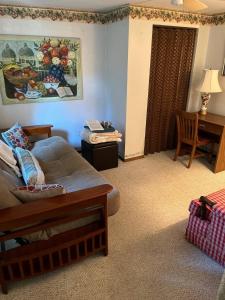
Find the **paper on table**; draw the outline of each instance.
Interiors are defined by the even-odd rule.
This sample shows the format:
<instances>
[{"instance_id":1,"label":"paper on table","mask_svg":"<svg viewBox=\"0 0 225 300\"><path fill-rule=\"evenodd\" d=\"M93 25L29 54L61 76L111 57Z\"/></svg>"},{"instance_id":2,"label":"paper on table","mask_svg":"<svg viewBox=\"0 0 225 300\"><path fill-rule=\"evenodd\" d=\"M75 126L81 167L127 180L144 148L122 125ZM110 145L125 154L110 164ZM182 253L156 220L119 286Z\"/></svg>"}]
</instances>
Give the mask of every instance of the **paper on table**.
<instances>
[{"instance_id":1,"label":"paper on table","mask_svg":"<svg viewBox=\"0 0 225 300\"><path fill-rule=\"evenodd\" d=\"M88 120L87 119L86 124L89 128L91 131L98 130L104 130L103 126L102 126L98 120Z\"/></svg>"}]
</instances>

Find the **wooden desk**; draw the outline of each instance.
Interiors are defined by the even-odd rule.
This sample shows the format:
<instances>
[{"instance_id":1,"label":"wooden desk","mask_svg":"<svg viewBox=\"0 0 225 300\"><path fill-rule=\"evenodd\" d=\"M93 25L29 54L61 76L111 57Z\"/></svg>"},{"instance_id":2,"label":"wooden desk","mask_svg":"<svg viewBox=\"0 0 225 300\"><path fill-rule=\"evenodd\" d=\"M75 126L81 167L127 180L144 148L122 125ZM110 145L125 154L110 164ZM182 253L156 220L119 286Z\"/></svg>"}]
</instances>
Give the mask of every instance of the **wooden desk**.
<instances>
[{"instance_id":1,"label":"wooden desk","mask_svg":"<svg viewBox=\"0 0 225 300\"><path fill-rule=\"evenodd\" d=\"M208 113L207 115L203 116L204 115L199 115L199 129L203 131L211 133L219 137L219 147L217 153L216 160L214 168L214 173L217 173L225 170L225 116L222 116L214 114Z\"/></svg>"}]
</instances>

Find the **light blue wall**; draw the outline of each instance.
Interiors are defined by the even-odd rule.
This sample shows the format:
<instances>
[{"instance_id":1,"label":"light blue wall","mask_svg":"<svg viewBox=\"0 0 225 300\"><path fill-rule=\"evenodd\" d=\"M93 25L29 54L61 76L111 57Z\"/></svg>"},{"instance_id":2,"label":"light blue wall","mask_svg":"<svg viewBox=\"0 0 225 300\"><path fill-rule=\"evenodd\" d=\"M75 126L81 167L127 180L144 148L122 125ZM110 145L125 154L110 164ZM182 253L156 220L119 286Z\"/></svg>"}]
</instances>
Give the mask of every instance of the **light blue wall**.
<instances>
[{"instance_id":1,"label":"light blue wall","mask_svg":"<svg viewBox=\"0 0 225 300\"><path fill-rule=\"evenodd\" d=\"M46 20L28 20L14 19L6 17L0 17L0 34L27 35L54 36L73 37L77 37L81 39L81 44L83 83L83 100L68 101L56 103L52 102L40 104L27 104L3 105L0 101L0 128L10 127L14 122L18 121L23 125L28 125L50 123L54 125L54 129L56 133L68 138L68 141L75 146L80 146L80 132L86 119L105 119L106 102L105 75L105 51L104 47L105 39L105 26L94 24L73 23L65 22L54 22Z\"/></svg>"},{"instance_id":2,"label":"light blue wall","mask_svg":"<svg viewBox=\"0 0 225 300\"><path fill-rule=\"evenodd\" d=\"M114 23L110 23L106 25L106 33L107 37L106 44L106 56L107 64L105 70L106 74L105 79L107 91L106 89L107 98L106 113L107 118L111 120L115 124L117 128L123 135L122 143L119 144L119 153L121 157L124 157L125 147L126 116L127 102L127 88L128 54L129 21L128 18Z\"/></svg>"}]
</instances>

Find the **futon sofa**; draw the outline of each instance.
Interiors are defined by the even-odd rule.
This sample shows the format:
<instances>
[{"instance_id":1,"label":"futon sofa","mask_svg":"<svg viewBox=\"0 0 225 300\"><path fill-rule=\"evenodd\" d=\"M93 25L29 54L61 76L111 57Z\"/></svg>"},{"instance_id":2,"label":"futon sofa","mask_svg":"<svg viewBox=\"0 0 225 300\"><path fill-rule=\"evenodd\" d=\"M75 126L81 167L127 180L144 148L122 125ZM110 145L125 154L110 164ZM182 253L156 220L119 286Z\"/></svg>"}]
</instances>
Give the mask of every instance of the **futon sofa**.
<instances>
[{"instance_id":1,"label":"futon sofa","mask_svg":"<svg viewBox=\"0 0 225 300\"><path fill-rule=\"evenodd\" d=\"M45 175L46 183L56 183L61 185L67 190L65 194L46 199L37 200L29 203L22 204L11 191L17 186L23 186L24 182L2 161L0 161L0 233L1 250L0 257L0 282L3 293L7 293L7 285L11 282L35 276L75 262L99 251L103 251L106 256L108 252L108 226L107 219L118 211L120 204L119 191L114 187L100 174L71 146L62 137L54 136L36 142L33 147L32 152L37 159ZM22 241L20 246L7 250L7 245L13 240Z\"/></svg>"}]
</instances>

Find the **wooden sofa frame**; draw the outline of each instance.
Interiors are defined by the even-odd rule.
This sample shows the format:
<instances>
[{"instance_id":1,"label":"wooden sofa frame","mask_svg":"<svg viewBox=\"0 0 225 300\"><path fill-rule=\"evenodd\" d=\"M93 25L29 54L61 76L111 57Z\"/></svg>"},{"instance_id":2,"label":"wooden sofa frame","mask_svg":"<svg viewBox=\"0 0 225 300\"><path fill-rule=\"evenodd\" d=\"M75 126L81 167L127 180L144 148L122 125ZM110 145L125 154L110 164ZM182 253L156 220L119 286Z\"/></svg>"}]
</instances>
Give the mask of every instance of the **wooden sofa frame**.
<instances>
[{"instance_id":1,"label":"wooden sofa frame","mask_svg":"<svg viewBox=\"0 0 225 300\"><path fill-rule=\"evenodd\" d=\"M99 186L61 195L47 199L43 199L13 207L7 208L0 210L0 231L2 234L0 237L1 248L0 257L0 285L4 294L8 294L8 284L12 282L30 278L76 262L97 252L102 251L106 256L108 253L108 233L107 194L112 190L112 186L105 184ZM7 241L56 226L97 214L100 216L98 220L87 225L58 234L46 240L40 240L7 250L5 246L5 241Z\"/></svg>"}]
</instances>

